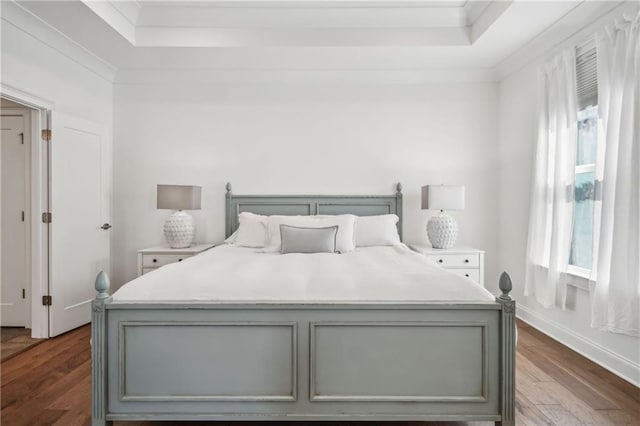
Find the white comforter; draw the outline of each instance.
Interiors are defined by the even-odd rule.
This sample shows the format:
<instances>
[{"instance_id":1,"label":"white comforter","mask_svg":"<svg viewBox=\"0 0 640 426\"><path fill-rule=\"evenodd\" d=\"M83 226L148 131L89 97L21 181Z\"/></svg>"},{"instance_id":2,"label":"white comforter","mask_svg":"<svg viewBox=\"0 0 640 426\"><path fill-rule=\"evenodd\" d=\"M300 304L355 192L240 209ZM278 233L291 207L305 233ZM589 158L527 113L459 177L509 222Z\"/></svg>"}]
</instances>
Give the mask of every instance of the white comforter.
<instances>
[{"instance_id":1,"label":"white comforter","mask_svg":"<svg viewBox=\"0 0 640 426\"><path fill-rule=\"evenodd\" d=\"M342 254L285 254L264 253L259 250L222 245L180 262L165 266L131 281L118 290L112 297L116 301L155 302L181 301L256 302L358 303L377 302L398 302L405 303L425 301L484 302L494 301L494 295L470 280L445 271L405 246L359 248L354 252Z\"/></svg>"}]
</instances>

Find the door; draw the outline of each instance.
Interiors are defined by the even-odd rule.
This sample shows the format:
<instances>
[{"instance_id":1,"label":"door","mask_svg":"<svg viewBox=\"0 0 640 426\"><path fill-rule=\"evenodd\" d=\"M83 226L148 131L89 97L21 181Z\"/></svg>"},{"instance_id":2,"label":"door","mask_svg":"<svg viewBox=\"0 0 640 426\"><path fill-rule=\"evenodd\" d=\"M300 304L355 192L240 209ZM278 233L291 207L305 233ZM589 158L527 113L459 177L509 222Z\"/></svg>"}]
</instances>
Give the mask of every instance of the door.
<instances>
[{"instance_id":1,"label":"door","mask_svg":"<svg viewBox=\"0 0 640 426\"><path fill-rule=\"evenodd\" d=\"M109 271L109 231L100 227L109 222L110 211L107 137L106 131L99 125L55 112L51 115L50 166L50 201L51 223L49 227L50 237L50 265L49 292L51 299L49 310L49 322L50 336L54 336L90 322L91 302L95 297L94 281L97 273L101 270Z\"/></svg>"},{"instance_id":2,"label":"door","mask_svg":"<svg viewBox=\"0 0 640 426\"><path fill-rule=\"evenodd\" d=\"M25 118L21 116L12 116L4 115L0 117L1 135L1 242L0 253L1 258L0 313L2 326L12 326L27 327L30 323L30 317L28 283L28 269L27 220L25 216L27 207L27 155L24 137L25 129Z\"/></svg>"}]
</instances>

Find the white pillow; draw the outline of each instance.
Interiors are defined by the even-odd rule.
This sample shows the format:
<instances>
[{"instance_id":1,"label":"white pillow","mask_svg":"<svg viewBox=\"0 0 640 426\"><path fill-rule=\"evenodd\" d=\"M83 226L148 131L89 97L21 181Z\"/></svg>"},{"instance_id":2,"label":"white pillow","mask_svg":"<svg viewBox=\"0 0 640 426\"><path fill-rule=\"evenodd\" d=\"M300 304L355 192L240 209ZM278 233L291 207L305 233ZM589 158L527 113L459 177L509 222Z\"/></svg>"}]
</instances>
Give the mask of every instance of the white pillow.
<instances>
[{"instance_id":1,"label":"white pillow","mask_svg":"<svg viewBox=\"0 0 640 426\"><path fill-rule=\"evenodd\" d=\"M355 226L355 247L380 246L391 246L401 244L396 224L399 220L398 216L394 214L385 214L387 215L367 216L360 216L356 217Z\"/></svg>"},{"instance_id":2,"label":"white pillow","mask_svg":"<svg viewBox=\"0 0 640 426\"><path fill-rule=\"evenodd\" d=\"M336 238L336 251L342 253L353 251L355 249L354 240L354 234L355 216L347 214L345 215L337 215L331 216L327 215L319 216L285 216L277 215L269 216L267 224L268 242L265 251L272 251L277 252L281 251L281 244L280 225L284 225L311 228L319 228L335 226L339 226Z\"/></svg>"},{"instance_id":3,"label":"white pillow","mask_svg":"<svg viewBox=\"0 0 640 426\"><path fill-rule=\"evenodd\" d=\"M234 243L236 246L256 248L262 248L265 246L267 238L267 216L258 215L248 212L243 212L238 215L239 225Z\"/></svg>"},{"instance_id":4,"label":"white pillow","mask_svg":"<svg viewBox=\"0 0 640 426\"><path fill-rule=\"evenodd\" d=\"M226 240L225 238L224 243L229 244L234 244L237 237L238 231L239 230L235 230Z\"/></svg>"}]
</instances>

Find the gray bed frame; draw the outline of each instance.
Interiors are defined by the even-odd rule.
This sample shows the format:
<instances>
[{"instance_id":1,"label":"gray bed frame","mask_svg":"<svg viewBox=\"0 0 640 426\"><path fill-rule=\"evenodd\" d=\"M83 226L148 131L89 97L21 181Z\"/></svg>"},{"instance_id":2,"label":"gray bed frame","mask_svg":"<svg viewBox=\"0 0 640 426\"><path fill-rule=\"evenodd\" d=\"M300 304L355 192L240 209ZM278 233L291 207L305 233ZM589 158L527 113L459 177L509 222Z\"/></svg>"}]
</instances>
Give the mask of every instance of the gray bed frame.
<instances>
[{"instance_id":1,"label":"gray bed frame","mask_svg":"<svg viewBox=\"0 0 640 426\"><path fill-rule=\"evenodd\" d=\"M102 271L94 283L98 294L92 305L92 423L97 426L125 420L275 420L377 420L492 421L505 425L515 425L515 303L509 295L512 280L503 272L499 285L502 293L494 302L462 303L269 303L261 302L231 303L218 302L194 303L157 302L139 303L113 301L108 293L109 279ZM402 196L400 183L391 196L237 196L232 193L227 183L226 204L226 236L237 228L237 214L243 211L265 214L330 214L351 213L362 215L396 213L402 220Z\"/></svg>"}]
</instances>

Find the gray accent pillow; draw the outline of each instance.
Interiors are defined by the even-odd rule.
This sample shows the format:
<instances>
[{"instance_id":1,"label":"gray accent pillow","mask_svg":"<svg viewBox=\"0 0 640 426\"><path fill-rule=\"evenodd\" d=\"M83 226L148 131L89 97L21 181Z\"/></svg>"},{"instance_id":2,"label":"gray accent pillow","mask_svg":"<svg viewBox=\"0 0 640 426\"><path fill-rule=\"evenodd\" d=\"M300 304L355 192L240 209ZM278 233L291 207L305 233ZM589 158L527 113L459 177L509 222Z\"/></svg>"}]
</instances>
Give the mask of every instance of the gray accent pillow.
<instances>
[{"instance_id":1,"label":"gray accent pillow","mask_svg":"<svg viewBox=\"0 0 640 426\"><path fill-rule=\"evenodd\" d=\"M304 227L298 227L280 224L281 248L281 254L292 253L336 253L336 238L339 226L324 227L320 228Z\"/></svg>"}]
</instances>

